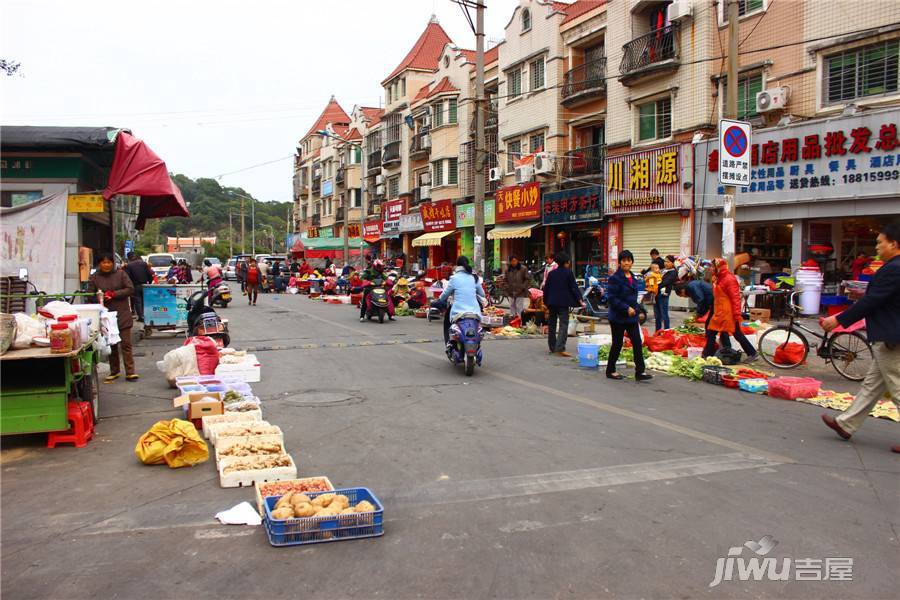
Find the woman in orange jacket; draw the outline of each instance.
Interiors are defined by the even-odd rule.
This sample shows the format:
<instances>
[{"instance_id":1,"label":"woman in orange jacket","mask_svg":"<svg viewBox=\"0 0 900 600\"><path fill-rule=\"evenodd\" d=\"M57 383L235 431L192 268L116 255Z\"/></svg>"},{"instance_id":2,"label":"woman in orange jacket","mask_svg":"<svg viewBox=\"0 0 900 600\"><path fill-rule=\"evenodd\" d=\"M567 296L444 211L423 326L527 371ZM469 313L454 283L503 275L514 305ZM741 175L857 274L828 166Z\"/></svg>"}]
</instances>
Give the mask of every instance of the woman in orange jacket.
<instances>
[{"instance_id":1,"label":"woman in orange jacket","mask_svg":"<svg viewBox=\"0 0 900 600\"><path fill-rule=\"evenodd\" d=\"M722 332L730 334L737 340L746 355L743 362L754 362L758 357L757 351L742 332L740 327L741 321L741 294L740 287L735 277L728 267L727 261L718 257L713 262L714 275L713 282L713 294L714 298L713 313L708 322L706 336L706 343L702 356L707 357L715 354L715 344L718 334Z\"/></svg>"}]
</instances>

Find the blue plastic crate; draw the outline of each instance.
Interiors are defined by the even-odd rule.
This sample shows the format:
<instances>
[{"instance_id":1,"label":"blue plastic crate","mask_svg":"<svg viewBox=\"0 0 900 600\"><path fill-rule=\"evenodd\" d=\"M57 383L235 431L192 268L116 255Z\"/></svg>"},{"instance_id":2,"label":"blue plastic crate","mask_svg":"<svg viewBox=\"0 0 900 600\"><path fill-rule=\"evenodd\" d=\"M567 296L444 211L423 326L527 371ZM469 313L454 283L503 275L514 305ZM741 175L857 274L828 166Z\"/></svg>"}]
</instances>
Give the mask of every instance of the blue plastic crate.
<instances>
[{"instance_id":1,"label":"blue plastic crate","mask_svg":"<svg viewBox=\"0 0 900 600\"><path fill-rule=\"evenodd\" d=\"M272 518L271 512L281 496L264 498L265 512L264 524L271 546L288 546L383 536L383 507L375 495L367 488L347 488L332 491L314 492L306 493L311 499L322 494L342 494L348 497L351 506L366 499L377 508L374 512L349 515L318 517L307 517L282 520Z\"/></svg>"}]
</instances>

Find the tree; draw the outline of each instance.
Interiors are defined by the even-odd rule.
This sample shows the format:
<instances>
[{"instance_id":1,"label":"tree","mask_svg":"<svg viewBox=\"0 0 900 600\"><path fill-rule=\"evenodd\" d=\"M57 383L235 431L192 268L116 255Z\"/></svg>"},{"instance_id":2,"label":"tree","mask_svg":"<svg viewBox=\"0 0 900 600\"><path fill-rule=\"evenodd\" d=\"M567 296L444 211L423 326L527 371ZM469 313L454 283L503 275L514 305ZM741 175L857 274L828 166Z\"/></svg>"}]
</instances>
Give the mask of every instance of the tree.
<instances>
[{"instance_id":1,"label":"tree","mask_svg":"<svg viewBox=\"0 0 900 600\"><path fill-rule=\"evenodd\" d=\"M22 75L23 74L19 71L22 63L6 59L0 59L0 69L8 76L12 76L16 74Z\"/></svg>"}]
</instances>

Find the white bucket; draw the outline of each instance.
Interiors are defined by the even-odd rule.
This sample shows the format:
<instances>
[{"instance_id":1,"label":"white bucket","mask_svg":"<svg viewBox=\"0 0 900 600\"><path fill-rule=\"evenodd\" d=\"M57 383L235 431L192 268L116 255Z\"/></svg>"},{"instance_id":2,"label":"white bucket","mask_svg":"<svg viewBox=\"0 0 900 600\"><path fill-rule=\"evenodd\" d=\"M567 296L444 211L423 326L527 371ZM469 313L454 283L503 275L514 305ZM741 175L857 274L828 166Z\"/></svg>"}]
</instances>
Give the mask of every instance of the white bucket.
<instances>
[{"instance_id":1,"label":"white bucket","mask_svg":"<svg viewBox=\"0 0 900 600\"><path fill-rule=\"evenodd\" d=\"M804 283L799 287L801 288L800 299L801 313L804 315L815 315L820 313L820 303L822 291L822 283Z\"/></svg>"}]
</instances>

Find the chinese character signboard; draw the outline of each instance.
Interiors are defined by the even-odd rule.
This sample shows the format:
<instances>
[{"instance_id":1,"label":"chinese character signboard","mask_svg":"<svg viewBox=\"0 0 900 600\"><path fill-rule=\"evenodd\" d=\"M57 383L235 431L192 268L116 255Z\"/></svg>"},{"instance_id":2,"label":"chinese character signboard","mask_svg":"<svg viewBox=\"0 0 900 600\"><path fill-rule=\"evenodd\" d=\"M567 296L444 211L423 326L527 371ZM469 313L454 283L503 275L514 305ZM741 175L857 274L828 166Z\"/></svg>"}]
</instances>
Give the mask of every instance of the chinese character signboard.
<instances>
[{"instance_id":1,"label":"chinese character signboard","mask_svg":"<svg viewBox=\"0 0 900 600\"><path fill-rule=\"evenodd\" d=\"M750 180L751 142L751 125L747 122L722 119L719 122L719 132L721 132L719 147L719 182L724 185L737 186L743 186L748 184Z\"/></svg>"},{"instance_id":2,"label":"chinese character signboard","mask_svg":"<svg viewBox=\"0 0 900 600\"><path fill-rule=\"evenodd\" d=\"M322 183L321 190L321 196L329 196L333 195L333 190L334 184L333 180L329 179L330 180L326 180Z\"/></svg>"},{"instance_id":3,"label":"chinese character signboard","mask_svg":"<svg viewBox=\"0 0 900 600\"><path fill-rule=\"evenodd\" d=\"M306 233L307 233L306 237L309 238L320 238L319 229L315 227L308 227Z\"/></svg>"},{"instance_id":4,"label":"chinese character signboard","mask_svg":"<svg viewBox=\"0 0 900 600\"><path fill-rule=\"evenodd\" d=\"M522 185L499 188L495 193L495 219L497 223L521 221L539 220L541 215L540 198L540 184L536 182L532 182Z\"/></svg>"},{"instance_id":5,"label":"chinese character signboard","mask_svg":"<svg viewBox=\"0 0 900 600\"><path fill-rule=\"evenodd\" d=\"M682 187L680 145L674 145L666 147L643 151L607 158L605 162L606 180L606 214L644 213L650 211L682 209Z\"/></svg>"},{"instance_id":6,"label":"chinese character signboard","mask_svg":"<svg viewBox=\"0 0 900 600\"><path fill-rule=\"evenodd\" d=\"M421 213L413 213L409 214L401 215L399 219L399 231L404 233L407 232L416 232L423 231L423 222Z\"/></svg>"},{"instance_id":7,"label":"chinese character signboard","mask_svg":"<svg viewBox=\"0 0 900 600\"><path fill-rule=\"evenodd\" d=\"M544 225L571 223L600 220L602 216L602 208L603 188L599 186L590 186L581 188L545 193L542 198L542 220Z\"/></svg>"},{"instance_id":8,"label":"chinese character signboard","mask_svg":"<svg viewBox=\"0 0 900 600\"><path fill-rule=\"evenodd\" d=\"M353 238L360 237L360 224L350 224L348 227L348 237Z\"/></svg>"},{"instance_id":9,"label":"chinese character signboard","mask_svg":"<svg viewBox=\"0 0 900 600\"><path fill-rule=\"evenodd\" d=\"M423 222L423 227L425 232L433 232L446 231L455 229L455 218L452 200L448 199L430 203L422 204L420 209Z\"/></svg>"},{"instance_id":10,"label":"chinese character signboard","mask_svg":"<svg viewBox=\"0 0 900 600\"><path fill-rule=\"evenodd\" d=\"M379 220L375 221L367 221L364 225L364 237L368 239L380 239L382 232L382 221Z\"/></svg>"},{"instance_id":11,"label":"chinese character signboard","mask_svg":"<svg viewBox=\"0 0 900 600\"><path fill-rule=\"evenodd\" d=\"M900 181L900 111L896 110L807 122L787 126L755 131L750 149L750 181L737 188L736 201L737 205L782 203L897 196ZM722 160L718 140L708 140L696 145L695 181L697 198L703 197L706 208L721 206L724 187L718 180L717 174Z\"/></svg>"},{"instance_id":12,"label":"chinese character signboard","mask_svg":"<svg viewBox=\"0 0 900 600\"><path fill-rule=\"evenodd\" d=\"M475 217L474 204L466 204L456 206L456 228L469 227L474 227L475 223ZM485 225L491 225L495 224L495 201L486 199L484 202L484 219Z\"/></svg>"},{"instance_id":13,"label":"chinese character signboard","mask_svg":"<svg viewBox=\"0 0 900 600\"><path fill-rule=\"evenodd\" d=\"M73 213L105 212L105 205L103 196L99 194L71 194L68 196L67 207L68 212Z\"/></svg>"},{"instance_id":14,"label":"chinese character signboard","mask_svg":"<svg viewBox=\"0 0 900 600\"><path fill-rule=\"evenodd\" d=\"M396 200L383 203L382 207L384 220L383 229L383 233L391 235L396 234L400 232L400 218L404 211L404 200Z\"/></svg>"}]
</instances>

